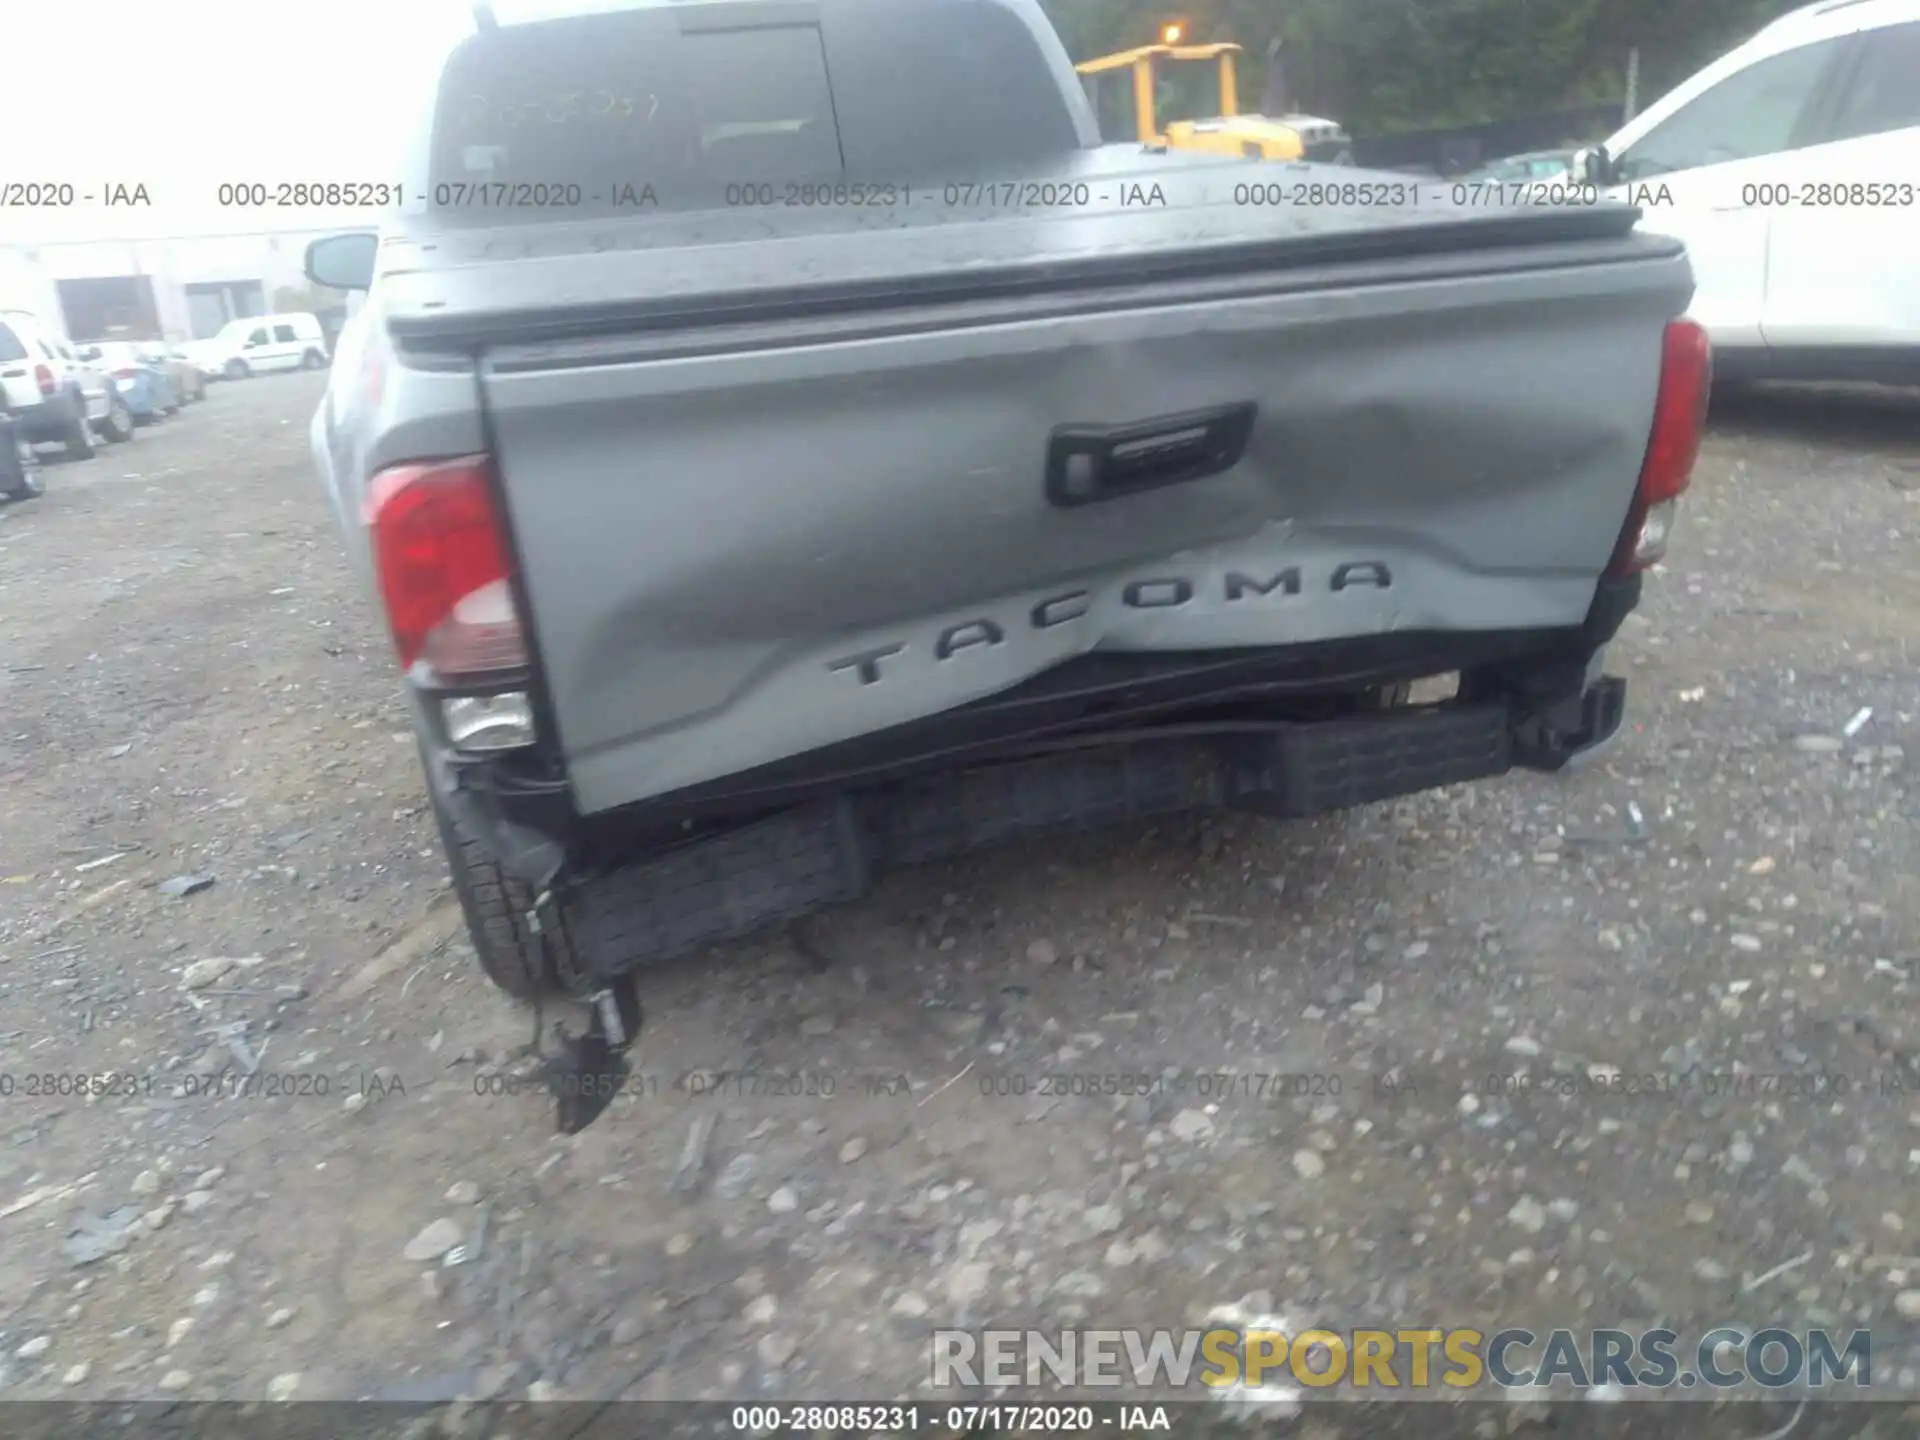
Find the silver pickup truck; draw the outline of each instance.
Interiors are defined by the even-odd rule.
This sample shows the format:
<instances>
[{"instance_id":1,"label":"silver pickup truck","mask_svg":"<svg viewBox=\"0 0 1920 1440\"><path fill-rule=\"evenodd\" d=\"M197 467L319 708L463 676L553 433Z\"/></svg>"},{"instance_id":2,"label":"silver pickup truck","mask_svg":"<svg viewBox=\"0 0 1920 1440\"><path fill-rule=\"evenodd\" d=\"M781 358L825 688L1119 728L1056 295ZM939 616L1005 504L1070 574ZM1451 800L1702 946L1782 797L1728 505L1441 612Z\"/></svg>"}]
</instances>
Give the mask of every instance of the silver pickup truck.
<instances>
[{"instance_id":1,"label":"silver pickup truck","mask_svg":"<svg viewBox=\"0 0 1920 1440\"><path fill-rule=\"evenodd\" d=\"M882 870L1050 831L1217 806L1292 818L1569 760L1618 729L1625 689L1599 662L1663 546L1697 449L1711 367L1681 247L1634 231L1638 211L1613 204L1459 208L1431 180L1103 146L1066 54L1033 0L604 0L589 13L481 26L449 56L403 210L383 231L316 241L306 263L315 282L368 292L342 339L311 442L331 505L392 630L433 802L481 964L507 992L595 1000L576 1061L615 1065L637 1022L636 969L857 896ZM1458 675L1450 699L1414 704L1414 681Z\"/></svg>"}]
</instances>

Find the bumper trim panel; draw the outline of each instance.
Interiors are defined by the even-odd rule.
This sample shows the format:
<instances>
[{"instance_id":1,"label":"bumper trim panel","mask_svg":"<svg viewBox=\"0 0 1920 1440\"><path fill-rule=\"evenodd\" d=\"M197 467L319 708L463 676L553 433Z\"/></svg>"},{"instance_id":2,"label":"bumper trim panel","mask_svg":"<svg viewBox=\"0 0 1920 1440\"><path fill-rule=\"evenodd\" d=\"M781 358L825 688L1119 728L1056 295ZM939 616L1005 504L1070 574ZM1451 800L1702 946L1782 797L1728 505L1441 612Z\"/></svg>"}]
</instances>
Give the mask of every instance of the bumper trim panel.
<instances>
[{"instance_id":1,"label":"bumper trim panel","mask_svg":"<svg viewBox=\"0 0 1920 1440\"><path fill-rule=\"evenodd\" d=\"M1241 809L1288 817L1303 817L1501 774L1512 766L1510 710L1500 703L1444 705L1336 720L1248 727L1246 733L1149 739L990 765L802 805L741 827L582 878L571 889L572 920L590 965L606 980L859 897L879 873L1015 841L1196 810Z\"/></svg>"}]
</instances>

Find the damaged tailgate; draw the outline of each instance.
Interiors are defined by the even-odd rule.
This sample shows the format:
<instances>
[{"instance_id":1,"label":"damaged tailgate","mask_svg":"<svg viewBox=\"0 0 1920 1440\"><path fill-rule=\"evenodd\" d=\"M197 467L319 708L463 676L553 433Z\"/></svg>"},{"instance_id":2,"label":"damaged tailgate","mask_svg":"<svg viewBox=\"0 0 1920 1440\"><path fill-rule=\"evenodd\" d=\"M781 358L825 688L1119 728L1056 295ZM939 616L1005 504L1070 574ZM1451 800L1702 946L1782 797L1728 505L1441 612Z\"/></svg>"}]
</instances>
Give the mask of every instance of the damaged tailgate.
<instances>
[{"instance_id":1,"label":"damaged tailgate","mask_svg":"<svg viewBox=\"0 0 1920 1440\"><path fill-rule=\"evenodd\" d=\"M1405 180L1349 170L1157 161L1128 149L1084 157L1090 205L1008 215L948 190L922 211L771 223L760 215L674 216L646 224L460 237L393 283L392 333L420 365L476 359L542 667L579 808L605 810L924 717L999 692L1089 651L1221 651L1405 632L1577 626L1617 538L1646 444L1665 322L1684 310L1692 280L1676 244L1629 234L1636 212L1617 206L1467 213L1442 203L1279 210L1246 204L1250 183Z\"/></svg>"}]
</instances>

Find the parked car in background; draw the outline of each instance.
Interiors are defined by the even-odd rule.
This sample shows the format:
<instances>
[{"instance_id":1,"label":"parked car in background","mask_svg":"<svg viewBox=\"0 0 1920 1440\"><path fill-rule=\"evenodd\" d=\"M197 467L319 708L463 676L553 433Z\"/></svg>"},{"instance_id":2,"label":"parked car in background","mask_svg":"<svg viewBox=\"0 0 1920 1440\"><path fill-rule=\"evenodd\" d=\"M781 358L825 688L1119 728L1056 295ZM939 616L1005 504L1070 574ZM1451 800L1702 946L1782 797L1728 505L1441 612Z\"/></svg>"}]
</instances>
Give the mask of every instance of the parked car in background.
<instances>
[{"instance_id":1,"label":"parked car in background","mask_svg":"<svg viewBox=\"0 0 1920 1440\"><path fill-rule=\"evenodd\" d=\"M26 439L4 395L0 392L0 499L12 501L35 498L44 491L37 459L32 446Z\"/></svg>"},{"instance_id":2,"label":"parked car in background","mask_svg":"<svg viewBox=\"0 0 1920 1440\"><path fill-rule=\"evenodd\" d=\"M296 312L246 318L229 322L212 339L197 343L196 358L215 360L225 379L244 379L256 374L285 370L325 368L330 354L325 333L316 315Z\"/></svg>"},{"instance_id":3,"label":"parked car in background","mask_svg":"<svg viewBox=\"0 0 1920 1440\"><path fill-rule=\"evenodd\" d=\"M1482 166L1459 178L1465 182L1491 182L1506 183L1547 182L1567 176L1575 152L1570 150L1551 150L1523 153L1503 158Z\"/></svg>"},{"instance_id":4,"label":"parked car in background","mask_svg":"<svg viewBox=\"0 0 1920 1440\"><path fill-rule=\"evenodd\" d=\"M199 365L182 354L177 347L167 342L147 342L137 345L137 351L143 361L160 369L166 374L176 394L183 404L205 399L206 378Z\"/></svg>"},{"instance_id":5,"label":"parked car in background","mask_svg":"<svg viewBox=\"0 0 1920 1440\"><path fill-rule=\"evenodd\" d=\"M136 423L150 424L177 411L181 403L169 377L162 368L143 359L135 342L108 341L88 344L79 351L82 358L106 371Z\"/></svg>"},{"instance_id":6,"label":"parked car in background","mask_svg":"<svg viewBox=\"0 0 1920 1440\"><path fill-rule=\"evenodd\" d=\"M1642 230L1680 238L1687 247L1698 283L1691 312L1711 333L1718 378L1920 382L1920 171L1920 0L1825 0L1776 21L1649 107L1599 148L1578 153L1576 174L1643 208Z\"/></svg>"},{"instance_id":7,"label":"parked car in background","mask_svg":"<svg viewBox=\"0 0 1920 1440\"><path fill-rule=\"evenodd\" d=\"M180 355L195 367L204 380L210 381L226 379L225 362L228 357L214 338L181 342L176 348Z\"/></svg>"},{"instance_id":8,"label":"parked car in background","mask_svg":"<svg viewBox=\"0 0 1920 1440\"><path fill-rule=\"evenodd\" d=\"M95 431L112 442L130 439L135 431L131 412L103 371L82 359L59 327L28 310L0 309L0 388L21 432L30 444L59 443L72 458L87 458L93 454Z\"/></svg>"}]
</instances>

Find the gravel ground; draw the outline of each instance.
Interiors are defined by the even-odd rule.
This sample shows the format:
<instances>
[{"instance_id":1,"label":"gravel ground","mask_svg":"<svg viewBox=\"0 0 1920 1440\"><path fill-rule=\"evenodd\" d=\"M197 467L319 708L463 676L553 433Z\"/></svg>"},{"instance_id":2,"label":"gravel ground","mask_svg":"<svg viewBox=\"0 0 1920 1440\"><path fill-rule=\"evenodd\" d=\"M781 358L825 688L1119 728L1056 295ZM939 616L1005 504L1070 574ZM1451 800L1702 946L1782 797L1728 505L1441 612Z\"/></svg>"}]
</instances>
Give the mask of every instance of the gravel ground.
<instances>
[{"instance_id":1,"label":"gravel ground","mask_svg":"<svg viewBox=\"0 0 1920 1440\"><path fill-rule=\"evenodd\" d=\"M1229 1301L1331 1325L1870 1325L1878 1390L1920 1393L1920 791L1919 406L1910 397L1792 394L1718 415L1672 553L1614 652L1631 685L1629 732L1615 751L1569 777L1521 776L1289 827L1242 819L1122 830L903 874L804 931L718 951L650 978L635 1082L606 1118L569 1140L503 1064L533 1023L483 982L446 881L382 629L352 584L308 469L304 434L321 379L297 375L215 387L204 405L86 463L49 463L45 499L0 510L0 1374L7 1397L890 1397L922 1384L929 1326L1188 1325ZM1110 1095L1108 1076L1150 1076L1152 1094Z\"/></svg>"}]
</instances>

